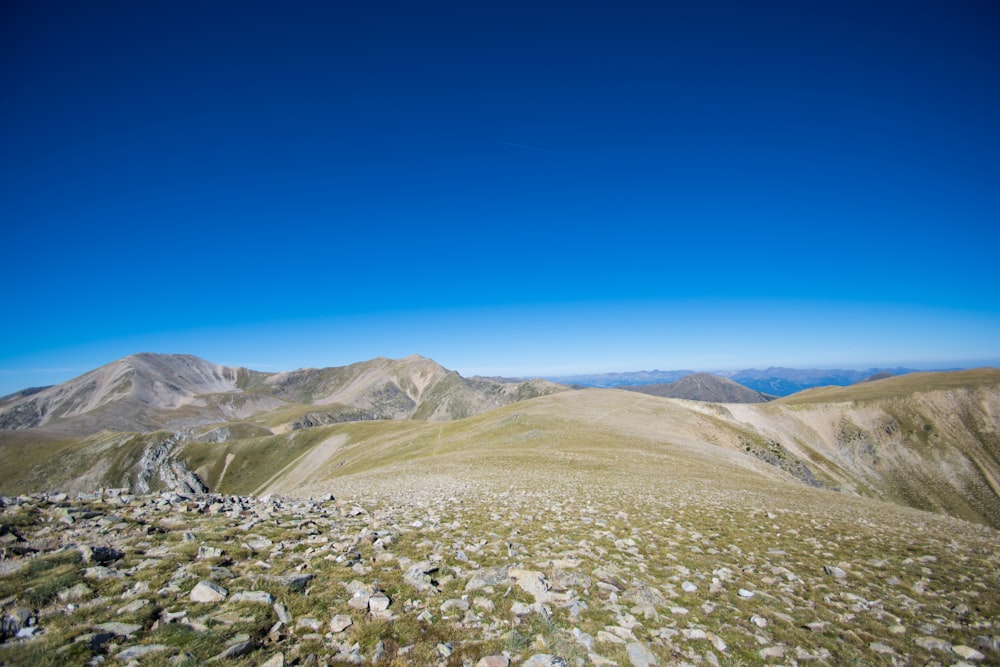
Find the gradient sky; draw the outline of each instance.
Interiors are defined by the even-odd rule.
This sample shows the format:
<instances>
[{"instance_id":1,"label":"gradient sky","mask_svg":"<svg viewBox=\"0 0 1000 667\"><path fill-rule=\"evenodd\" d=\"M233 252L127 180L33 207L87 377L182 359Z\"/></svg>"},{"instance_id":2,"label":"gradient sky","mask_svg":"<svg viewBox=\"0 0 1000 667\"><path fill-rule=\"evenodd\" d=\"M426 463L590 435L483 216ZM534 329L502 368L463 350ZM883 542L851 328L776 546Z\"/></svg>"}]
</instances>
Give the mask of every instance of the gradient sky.
<instances>
[{"instance_id":1,"label":"gradient sky","mask_svg":"<svg viewBox=\"0 0 1000 667\"><path fill-rule=\"evenodd\" d=\"M330 2L57 2L10 0L0 4L0 213L4 307L0 327L0 393L56 382L135 351L186 352L224 363L276 371L419 353L466 374L548 374L660 368L718 369L757 366L973 365L1000 361L1000 10L992 0L936 2L444 3Z\"/></svg>"}]
</instances>

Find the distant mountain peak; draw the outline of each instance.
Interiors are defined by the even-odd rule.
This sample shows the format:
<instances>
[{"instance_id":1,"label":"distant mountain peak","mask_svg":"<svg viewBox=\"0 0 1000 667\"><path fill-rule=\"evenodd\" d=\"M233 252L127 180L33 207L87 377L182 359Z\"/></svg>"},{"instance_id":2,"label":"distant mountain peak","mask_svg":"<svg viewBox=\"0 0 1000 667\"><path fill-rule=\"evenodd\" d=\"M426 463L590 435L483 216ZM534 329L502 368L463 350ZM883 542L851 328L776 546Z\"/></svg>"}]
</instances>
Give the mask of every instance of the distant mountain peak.
<instances>
[{"instance_id":1,"label":"distant mountain peak","mask_svg":"<svg viewBox=\"0 0 1000 667\"><path fill-rule=\"evenodd\" d=\"M400 360L382 357L345 366L271 373L218 365L193 355L142 352L126 356L59 385L35 391L22 391L4 398L0 408L0 429L27 429L41 427L88 435L104 429L124 431L189 430L207 424L247 418L281 409L289 413L292 427L344 421L398 419L444 420L467 416L522 399L565 389L539 380L517 383L467 379L416 353Z\"/></svg>"},{"instance_id":2,"label":"distant mountain peak","mask_svg":"<svg viewBox=\"0 0 1000 667\"><path fill-rule=\"evenodd\" d=\"M777 397L750 389L727 378L708 373L692 373L668 384L657 384L623 387L624 389L657 396L720 403L758 403L770 401Z\"/></svg>"}]
</instances>

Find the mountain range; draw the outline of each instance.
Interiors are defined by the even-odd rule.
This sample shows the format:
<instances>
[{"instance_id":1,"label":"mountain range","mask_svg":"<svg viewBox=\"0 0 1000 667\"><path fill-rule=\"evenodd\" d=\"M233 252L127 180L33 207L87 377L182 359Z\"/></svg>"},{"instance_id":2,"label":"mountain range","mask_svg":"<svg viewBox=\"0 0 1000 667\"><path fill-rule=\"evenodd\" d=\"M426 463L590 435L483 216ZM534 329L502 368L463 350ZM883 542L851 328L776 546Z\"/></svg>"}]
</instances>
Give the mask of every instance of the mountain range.
<instances>
[{"instance_id":1,"label":"mountain range","mask_svg":"<svg viewBox=\"0 0 1000 667\"><path fill-rule=\"evenodd\" d=\"M688 374L662 389L685 395L677 399L617 388L570 388L543 380L468 379L420 356L274 374L221 366L189 355L136 354L59 385L0 398L0 664L197 664L246 665L362 664L529 667L564 665L769 664L996 664L1000 656L1000 370L991 368L875 377L847 386L816 387L762 403L752 390L720 376Z\"/></svg>"},{"instance_id":2,"label":"mountain range","mask_svg":"<svg viewBox=\"0 0 1000 667\"><path fill-rule=\"evenodd\" d=\"M843 387L815 388L771 401L727 379L703 374L689 374L665 389L690 400L667 398L616 389L571 390L546 380L510 381L462 376L418 355L396 360L380 358L341 367L270 373L217 365L189 355L135 354L53 387L0 398L0 493L59 488L76 492L103 486L148 489L177 487L244 493L265 492L299 493L341 483L354 474L391 475L432 463L446 468L458 461L489 467L485 462L525 447L572 451L581 448L600 461L624 451L675 449L689 459L751 470L766 478L876 498L1000 527L1000 373L997 369L905 374Z\"/></svg>"},{"instance_id":3,"label":"mountain range","mask_svg":"<svg viewBox=\"0 0 1000 667\"><path fill-rule=\"evenodd\" d=\"M262 413L271 415L270 423L279 430L350 421L417 418L432 421L461 418L512 402L565 389L544 379L512 382L480 378L464 378L419 355L397 360L382 358L341 367L273 373L217 365L194 356L142 353L123 358L57 386L19 392L0 399L0 429L40 429L84 436L104 430L126 431L177 430L192 434L208 424L239 422Z\"/></svg>"},{"instance_id":4,"label":"mountain range","mask_svg":"<svg viewBox=\"0 0 1000 667\"><path fill-rule=\"evenodd\" d=\"M806 389L819 386L845 386L856 383L876 375L901 375L918 371L908 368L871 368L864 370L822 369L798 369L778 367L770 367L764 370L748 369L733 371L715 371L710 374L729 379L753 390L773 396L784 396ZM593 387L621 387L671 383L696 372L690 370L644 371L547 377L551 381L572 386Z\"/></svg>"}]
</instances>

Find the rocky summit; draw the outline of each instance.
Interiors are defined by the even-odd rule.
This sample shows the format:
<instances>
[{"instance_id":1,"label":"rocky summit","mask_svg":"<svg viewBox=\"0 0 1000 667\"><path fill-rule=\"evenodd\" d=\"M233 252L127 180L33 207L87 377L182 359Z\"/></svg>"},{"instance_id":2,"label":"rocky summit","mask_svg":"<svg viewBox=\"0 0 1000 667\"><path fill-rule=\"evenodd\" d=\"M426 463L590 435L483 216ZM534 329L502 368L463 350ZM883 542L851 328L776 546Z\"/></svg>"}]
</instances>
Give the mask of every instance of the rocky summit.
<instances>
[{"instance_id":1,"label":"rocky summit","mask_svg":"<svg viewBox=\"0 0 1000 667\"><path fill-rule=\"evenodd\" d=\"M879 514L852 503L825 511L782 490L762 495L698 485L657 493L641 485L580 486L564 478L545 486L488 483L475 486L443 480L417 491L403 479L350 498L253 497L172 493L133 495L117 490L78 495L34 494L3 498L0 600L3 610L0 664L250 665L540 665L933 664L944 665L997 664L1000 656L1000 539L993 529L885 504Z\"/></svg>"}]
</instances>

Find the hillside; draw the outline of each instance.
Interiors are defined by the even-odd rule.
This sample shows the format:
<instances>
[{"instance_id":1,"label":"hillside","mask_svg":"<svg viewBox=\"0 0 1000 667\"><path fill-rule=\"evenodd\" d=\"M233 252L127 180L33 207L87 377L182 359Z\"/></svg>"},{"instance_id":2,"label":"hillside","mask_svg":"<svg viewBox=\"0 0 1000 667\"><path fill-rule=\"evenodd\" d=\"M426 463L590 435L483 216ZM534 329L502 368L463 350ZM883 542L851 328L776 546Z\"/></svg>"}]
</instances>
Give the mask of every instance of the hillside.
<instances>
[{"instance_id":1,"label":"hillside","mask_svg":"<svg viewBox=\"0 0 1000 667\"><path fill-rule=\"evenodd\" d=\"M707 373L693 373L670 383L632 386L622 386L621 389L657 396L720 403L760 403L772 400L776 397L750 389L730 379Z\"/></svg>"},{"instance_id":2,"label":"hillside","mask_svg":"<svg viewBox=\"0 0 1000 667\"><path fill-rule=\"evenodd\" d=\"M696 465L722 476L725 470L753 470L754 475L886 500L1000 527L1000 370L913 374L838 388L815 389L765 404L713 403L655 397L635 392L593 389L540 395L555 388L533 382L516 384L462 377L420 357L401 360L378 359L346 367L279 374L237 373L241 387L213 403L199 399L202 405L227 406L234 418L178 430L158 428L138 432L96 431L82 437L49 428L0 431L0 446L5 462L1 493L57 488L73 492L108 487L168 487L167 480L229 493L313 494L358 474L397 480L422 467L433 472L460 463L488 470L494 458L557 452L570 459L586 451L585 466L600 465L607 454L626 445L630 457L615 460L616 475L635 465L648 471L644 457L668 449L684 457L667 465L671 474L684 465ZM238 398L255 407L265 399L277 403L277 410L243 413L235 409ZM545 470L545 462L523 466L525 476ZM191 414L187 403L172 413ZM230 377L222 371L209 377Z\"/></svg>"},{"instance_id":3,"label":"hillside","mask_svg":"<svg viewBox=\"0 0 1000 667\"><path fill-rule=\"evenodd\" d=\"M350 421L292 428L288 413L263 413L198 432L95 433L81 439L43 428L0 431L0 508L4 558L0 560L0 598L5 599L0 664L84 664L96 658L145 664L339 664L358 663L525 666L572 664L915 664L1000 661L1000 498L996 487L1000 424L1000 370L893 377L845 388L820 389L764 404L716 404L606 389L555 392L452 420L395 419ZM467 391L426 360L411 359L292 374L240 376L241 392L289 402L293 415L371 400L389 384L422 406ZM506 399L533 392L473 378Z\"/></svg>"}]
</instances>

